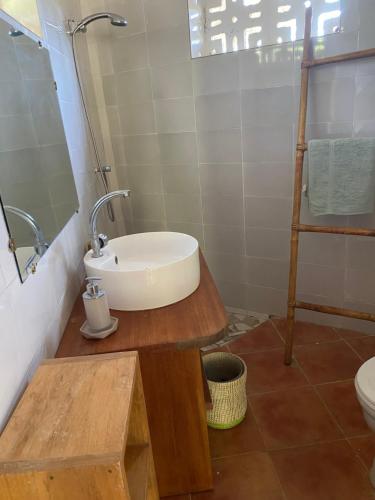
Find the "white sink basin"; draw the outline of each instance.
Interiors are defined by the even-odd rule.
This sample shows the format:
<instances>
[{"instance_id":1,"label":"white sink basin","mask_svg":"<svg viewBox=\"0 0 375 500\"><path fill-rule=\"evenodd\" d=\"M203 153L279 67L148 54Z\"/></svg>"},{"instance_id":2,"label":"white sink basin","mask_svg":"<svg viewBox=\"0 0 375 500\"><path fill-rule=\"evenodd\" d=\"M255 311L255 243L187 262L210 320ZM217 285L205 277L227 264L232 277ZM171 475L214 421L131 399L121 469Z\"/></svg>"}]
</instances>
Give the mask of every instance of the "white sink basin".
<instances>
[{"instance_id":1,"label":"white sink basin","mask_svg":"<svg viewBox=\"0 0 375 500\"><path fill-rule=\"evenodd\" d=\"M106 247L102 249L103 257L93 258L91 249L85 256L84 260L87 276L94 276L102 278L101 286L107 293L110 308L120 310L142 310L158 308L180 301L195 291L199 285L200 279L199 246L196 239L186 234L171 232L154 232L150 233L142 233L125 236L111 240Z\"/></svg>"}]
</instances>

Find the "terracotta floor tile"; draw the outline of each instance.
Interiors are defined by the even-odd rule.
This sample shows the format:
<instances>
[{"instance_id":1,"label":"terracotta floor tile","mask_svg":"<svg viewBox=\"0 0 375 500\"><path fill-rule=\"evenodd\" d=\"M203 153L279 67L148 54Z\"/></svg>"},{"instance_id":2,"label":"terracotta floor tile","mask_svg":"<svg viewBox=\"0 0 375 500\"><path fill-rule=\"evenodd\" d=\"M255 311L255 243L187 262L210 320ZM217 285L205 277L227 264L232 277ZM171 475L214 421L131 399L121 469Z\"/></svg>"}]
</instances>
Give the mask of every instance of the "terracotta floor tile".
<instances>
[{"instance_id":1,"label":"terracotta floor tile","mask_svg":"<svg viewBox=\"0 0 375 500\"><path fill-rule=\"evenodd\" d=\"M248 394L253 394L278 390L285 389L291 387L299 387L307 384L307 380L298 366L293 362L291 366L285 366L283 360L284 350L273 350L266 352L249 353L241 355L242 359L246 362L248 371L247 376L247 390Z\"/></svg>"},{"instance_id":2,"label":"terracotta floor tile","mask_svg":"<svg viewBox=\"0 0 375 500\"><path fill-rule=\"evenodd\" d=\"M294 328L294 341L295 345L300 345L316 343L339 340L341 338L336 331L331 327L305 322L297 321ZM272 320L281 335L285 340L287 331L286 322L285 318Z\"/></svg>"},{"instance_id":3,"label":"terracotta floor tile","mask_svg":"<svg viewBox=\"0 0 375 500\"><path fill-rule=\"evenodd\" d=\"M268 454L263 452L253 452L251 453L213 461L214 485L214 490L211 492L206 492L192 495L192 499L211 500L284 500L281 490L278 478L271 460Z\"/></svg>"},{"instance_id":4,"label":"terracotta floor tile","mask_svg":"<svg viewBox=\"0 0 375 500\"><path fill-rule=\"evenodd\" d=\"M270 321L268 321L248 332L240 338L232 342L228 345L231 352L236 354L247 353L261 350L265 350L283 347L283 343L275 329Z\"/></svg>"},{"instance_id":5,"label":"terracotta floor tile","mask_svg":"<svg viewBox=\"0 0 375 500\"><path fill-rule=\"evenodd\" d=\"M251 409L249 407L244 421L239 425L231 429L223 430L208 429L210 445L211 455L214 458L219 458L252 451L260 451L264 450L264 445L263 440L254 419Z\"/></svg>"},{"instance_id":6,"label":"terracotta floor tile","mask_svg":"<svg viewBox=\"0 0 375 500\"><path fill-rule=\"evenodd\" d=\"M295 351L295 356L309 380L313 384L317 384L349 379L354 377L362 362L359 358L343 340L337 342L296 346Z\"/></svg>"},{"instance_id":7,"label":"terracotta floor tile","mask_svg":"<svg viewBox=\"0 0 375 500\"><path fill-rule=\"evenodd\" d=\"M348 340L347 341L363 360L363 362L375 356L375 336L368 336L360 338Z\"/></svg>"},{"instance_id":8,"label":"terracotta floor tile","mask_svg":"<svg viewBox=\"0 0 375 500\"><path fill-rule=\"evenodd\" d=\"M362 465L351 448L345 440L306 447L270 452L288 500L361 500L373 498L373 490L369 481L367 472Z\"/></svg>"},{"instance_id":9,"label":"terracotta floor tile","mask_svg":"<svg viewBox=\"0 0 375 500\"><path fill-rule=\"evenodd\" d=\"M342 434L322 403L312 387L304 387L250 397L250 401L267 449L277 449L295 446L301 446L318 442L339 439Z\"/></svg>"},{"instance_id":10,"label":"terracotta floor tile","mask_svg":"<svg viewBox=\"0 0 375 500\"><path fill-rule=\"evenodd\" d=\"M348 436L362 435L370 433L370 431L364 419L362 411L356 396L356 392L353 381L347 381L345 382L341 382L325 384L317 387L319 393L329 409L337 420L345 435Z\"/></svg>"},{"instance_id":11,"label":"terracotta floor tile","mask_svg":"<svg viewBox=\"0 0 375 500\"><path fill-rule=\"evenodd\" d=\"M365 338L369 336L369 335L363 332L359 332L354 330L343 329L339 329L335 328L335 329L339 336L346 340L350 339L359 338Z\"/></svg>"},{"instance_id":12,"label":"terracotta floor tile","mask_svg":"<svg viewBox=\"0 0 375 500\"><path fill-rule=\"evenodd\" d=\"M371 469L375 456L375 434L371 434L368 436L362 437L358 437L349 439L350 444L355 452L362 460L368 469Z\"/></svg>"}]
</instances>

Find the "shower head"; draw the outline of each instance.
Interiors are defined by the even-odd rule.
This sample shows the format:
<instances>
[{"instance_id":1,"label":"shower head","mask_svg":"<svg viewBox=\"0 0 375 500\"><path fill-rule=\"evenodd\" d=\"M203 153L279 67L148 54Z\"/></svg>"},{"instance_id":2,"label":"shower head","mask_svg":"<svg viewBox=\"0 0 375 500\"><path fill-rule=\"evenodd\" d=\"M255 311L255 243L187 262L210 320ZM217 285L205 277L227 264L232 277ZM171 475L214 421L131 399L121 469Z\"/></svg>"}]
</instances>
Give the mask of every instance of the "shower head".
<instances>
[{"instance_id":1,"label":"shower head","mask_svg":"<svg viewBox=\"0 0 375 500\"><path fill-rule=\"evenodd\" d=\"M18 37L23 35L23 32L13 27L11 27L8 33L10 35L8 36L14 37Z\"/></svg>"},{"instance_id":2,"label":"shower head","mask_svg":"<svg viewBox=\"0 0 375 500\"><path fill-rule=\"evenodd\" d=\"M113 13L105 12L99 12L101 13L96 13L88 16L83 19L77 23L76 27L72 30L71 35L74 35L77 31L86 32L88 25L94 21L101 19L109 19L110 23L114 26L119 27L123 27L127 26L127 20L123 17L119 15Z\"/></svg>"},{"instance_id":3,"label":"shower head","mask_svg":"<svg viewBox=\"0 0 375 500\"><path fill-rule=\"evenodd\" d=\"M121 16L113 14L111 14L110 21L113 26L120 27L124 27L128 24L126 19Z\"/></svg>"}]
</instances>

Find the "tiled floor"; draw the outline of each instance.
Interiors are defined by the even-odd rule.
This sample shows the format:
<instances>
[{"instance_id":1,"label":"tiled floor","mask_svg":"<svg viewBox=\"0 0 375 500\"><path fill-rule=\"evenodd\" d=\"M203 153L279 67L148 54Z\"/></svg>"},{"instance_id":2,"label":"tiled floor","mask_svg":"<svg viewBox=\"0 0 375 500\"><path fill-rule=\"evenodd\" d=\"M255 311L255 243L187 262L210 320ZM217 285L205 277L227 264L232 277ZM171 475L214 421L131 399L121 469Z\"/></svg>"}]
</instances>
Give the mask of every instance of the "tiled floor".
<instances>
[{"instance_id":1,"label":"tiled floor","mask_svg":"<svg viewBox=\"0 0 375 500\"><path fill-rule=\"evenodd\" d=\"M172 498L176 500L366 500L375 499L375 491L368 480L368 471L375 456L375 435L368 429L356 398L353 379L357 370L364 361L375 354L375 338L356 332L302 323L298 323L296 328L295 359L291 367L283 365L283 349L285 334L285 320L273 319L264 323L223 347L241 356L247 364L248 370L247 388L249 404L246 420L235 429L224 431L209 430L215 487L215 491Z\"/></svg>"}]
</instances>

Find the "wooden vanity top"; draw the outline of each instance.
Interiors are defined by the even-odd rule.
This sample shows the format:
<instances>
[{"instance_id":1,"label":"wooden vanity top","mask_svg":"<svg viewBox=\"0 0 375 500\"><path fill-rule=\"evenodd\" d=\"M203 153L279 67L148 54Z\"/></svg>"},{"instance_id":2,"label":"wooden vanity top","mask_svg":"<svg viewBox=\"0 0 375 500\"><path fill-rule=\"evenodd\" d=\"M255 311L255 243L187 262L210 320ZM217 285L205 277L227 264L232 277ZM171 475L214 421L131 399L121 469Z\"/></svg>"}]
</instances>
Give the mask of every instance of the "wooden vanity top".
<instances>
[{"instance_id":1,"label":"wooden vanity top","mask_svg":"<svg viewBox=\"0 0 375 500\"><path fill-rule=\"evenodd\" d=\"M62 357L125 351L129 350L172 349L183 349L208 345L217 341L224 337L227 323L227 315L215 284L202 254L200 258L201 268L201 279L199 287L192 295L177 303L164 307L151 310L139 311L112 311L112 315L119 318L119 327L117 332L102 340L87 340L81 335L79 330L85 319L84 307L81 296L78 297L56 355L56 357Z\"/></svg>"}]
</instances>

